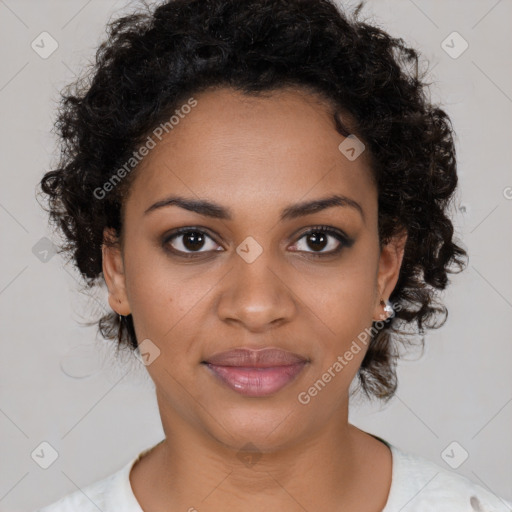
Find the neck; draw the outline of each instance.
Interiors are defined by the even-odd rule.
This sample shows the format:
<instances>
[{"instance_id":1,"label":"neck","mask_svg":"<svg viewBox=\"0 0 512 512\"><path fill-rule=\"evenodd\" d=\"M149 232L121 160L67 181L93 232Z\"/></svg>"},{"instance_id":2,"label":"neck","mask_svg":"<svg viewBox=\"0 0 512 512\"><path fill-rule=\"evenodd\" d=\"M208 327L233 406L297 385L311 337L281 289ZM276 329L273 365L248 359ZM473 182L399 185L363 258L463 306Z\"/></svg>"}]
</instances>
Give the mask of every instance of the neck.
<instances>
[{"instance_id":1,"label":"neck","mask_svg":"<svg viewBox=\"0 0 512 512\"><path fill-rule=\"evenodd\" d=\"M347 422L348 408L310 435L277 445L263 440L239 442L240 448L228 445L183 421L179 416L162 415L166 438L135 466L132 472L132 485L135 495L145 510L160 509L164 503L168 509L185 510L248 510L247 503L251 503L251 510L280 511L318 510L321 505L330 510L379 511L384 507L391 482L391 460L389 450L385 445Z\"/></svg>"}]
</instances>

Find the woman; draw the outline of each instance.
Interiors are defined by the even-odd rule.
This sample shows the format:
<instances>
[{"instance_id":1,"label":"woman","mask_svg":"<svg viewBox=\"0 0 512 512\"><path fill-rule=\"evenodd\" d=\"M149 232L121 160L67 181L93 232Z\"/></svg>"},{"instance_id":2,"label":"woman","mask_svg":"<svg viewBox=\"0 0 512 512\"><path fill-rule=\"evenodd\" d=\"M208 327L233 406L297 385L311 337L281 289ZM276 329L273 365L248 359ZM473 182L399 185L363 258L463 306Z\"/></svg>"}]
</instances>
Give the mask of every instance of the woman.
<instances>
[{"instance_id":1,"label":"woman","mask_svg":"<svg viewBox=\"0 0 512 512\"><path fill-rule=\"evenodd\" d=\"M63 144L61 165L44 176L41 189L48 195L50 217L63 232L78 269L91 285L104 279L113 312L99 320L101 334L138 355L154 382L165 438L112 475L41 509L45 512L89 510L115 511L325 510L370 512L408 510L508 510L511 505L469 480L358 429L348 422L349 386L356 376L364 394L387 401L395 394L397 348L408 341L400 327L416 324L420 332L439 326L447 310L434 296L448 285L447 273L464 268L466 252L453 240L453 226L446 213L458 181L450 120L442 109L429 103L417 68L418 52L381 30L357 20L360 5L351 19L327 0L174 0L110 23L108 40L100 46L91 83L77 82L75 90L64 98L58 124Z\"/></svg>"}]
</instances>

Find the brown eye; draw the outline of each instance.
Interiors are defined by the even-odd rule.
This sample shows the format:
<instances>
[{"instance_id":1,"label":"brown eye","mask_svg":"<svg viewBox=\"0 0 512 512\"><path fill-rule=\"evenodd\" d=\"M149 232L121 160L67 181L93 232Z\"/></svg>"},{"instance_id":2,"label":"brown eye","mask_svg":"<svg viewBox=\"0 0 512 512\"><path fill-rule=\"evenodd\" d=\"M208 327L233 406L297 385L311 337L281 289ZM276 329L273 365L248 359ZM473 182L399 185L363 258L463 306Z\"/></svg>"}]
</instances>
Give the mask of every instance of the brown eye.
<instances>
[{"instance_id":1,"label":"brown eye","mask_svg":"<svg viewBox=\"0 0 512 512\"><path fill-rule=\"evenodd\" d=\"M181 228L165 238L163 242L165 247L170 245L172 252L185 254L202 253L209 252L213 250L220 250L215 247L219 247L208 234L201 230L194 228Z\"/></svg>"},{"instance_id":2,"label":"brown eye","mask_svg":"<svg viewBox=\"0 0 512 512\"><path fill-rule=\"evenodd\" d=\"M196 231L191 231L180 235L182 238L182 244L187 250L194 251L198 251L204 246L206 237L203 233Z\"/></svg>"},{"instance_id":3,"label":"brown eye","mask_svg":"<svg viewBox=\"0 0 512 512\"><path fill-rule=\"evenodd\" d=\"M320 251L324 249L329 243L329 235L321 232L312 232L306 235L306 243L309 247L315 251Z\"/></svg>"},{"instance_id":4,"label":"brown eye","mask_svg":"<svg viewBox=\"0 0 512 512\"><path fill-rule=\"evenodd\" d=\"M314 256L325 256L339 253L343 247L350 247L353 243L353 241L337 230L323 226L319 226L309 230L300 237L293 250L303 252L309 253Z\"/></svg>"}]
</instances>

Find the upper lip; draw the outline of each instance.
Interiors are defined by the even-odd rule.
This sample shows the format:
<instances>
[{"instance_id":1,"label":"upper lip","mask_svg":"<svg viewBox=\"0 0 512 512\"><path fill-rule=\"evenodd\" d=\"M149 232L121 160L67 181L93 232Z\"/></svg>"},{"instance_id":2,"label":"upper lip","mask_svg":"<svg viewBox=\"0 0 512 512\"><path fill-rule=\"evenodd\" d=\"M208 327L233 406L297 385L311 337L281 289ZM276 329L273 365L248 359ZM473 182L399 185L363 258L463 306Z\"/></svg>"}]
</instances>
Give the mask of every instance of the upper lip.
<instances>
[{"instance_id":1,"label":"upper lip","mask_svg":"<svg viewBox=\"0 0 512 512\"><path fill-rule=\"evenodd\" d=\"M252 349L244 348L235 349L215 354L202 362L220 366L247 367L267 367L286 366L299 363L303 363L308 361L305 357L277 348Z\"/></svg>"}]
</instances>

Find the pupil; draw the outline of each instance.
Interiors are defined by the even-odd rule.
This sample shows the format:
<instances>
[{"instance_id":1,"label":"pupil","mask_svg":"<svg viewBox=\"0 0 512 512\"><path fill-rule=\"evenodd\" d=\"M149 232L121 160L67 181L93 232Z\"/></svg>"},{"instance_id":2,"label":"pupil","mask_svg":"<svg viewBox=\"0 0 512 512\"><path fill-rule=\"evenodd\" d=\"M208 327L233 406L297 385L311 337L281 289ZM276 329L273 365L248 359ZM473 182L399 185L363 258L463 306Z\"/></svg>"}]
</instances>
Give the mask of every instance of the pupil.
<instances>
[{"instance_id":1,"label":"pupil","mask_svg":"<svg viewBox=\"0 0 512 512\"><path fill-rule=\"evenodd\" d=\"M204 243L204 239L203 234L199 232L191 231L184 235L183 239L183 243L186 248L190 250L196 250L201 248Z\"/></svg>"},{"instance_id":2,"label":"pupil","mask_svg":"<svg viewBox=\"0 0 512 512\"><path fill-rule=\"evenodd\" d=\"M321 249L325 248L326 236L324 233L318 232L316 233L311 233L308 237L308 245L313 249L317 249L321 250ZM315 244L320 244L321 247L315 247Z\"/></svg>"}]
</instances>

